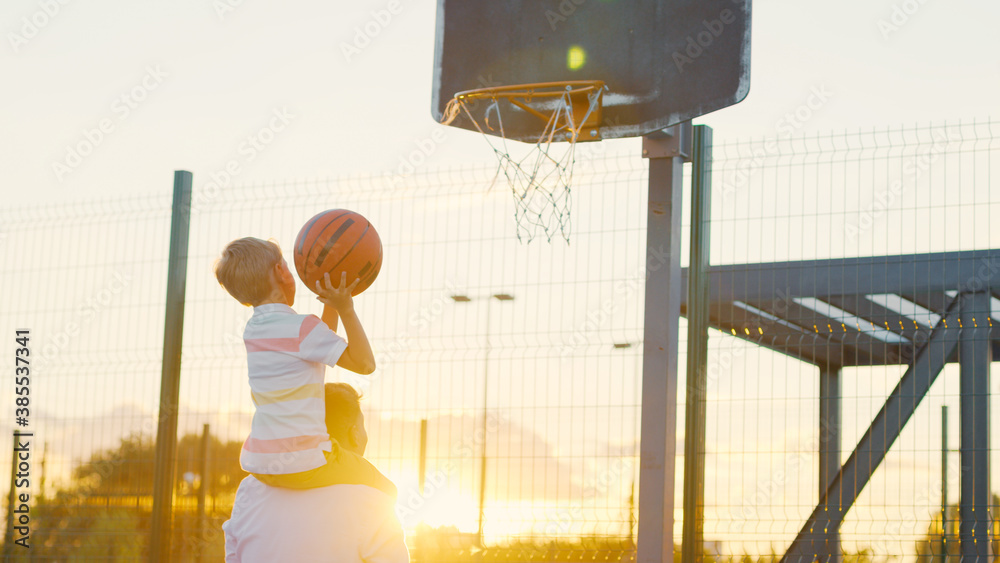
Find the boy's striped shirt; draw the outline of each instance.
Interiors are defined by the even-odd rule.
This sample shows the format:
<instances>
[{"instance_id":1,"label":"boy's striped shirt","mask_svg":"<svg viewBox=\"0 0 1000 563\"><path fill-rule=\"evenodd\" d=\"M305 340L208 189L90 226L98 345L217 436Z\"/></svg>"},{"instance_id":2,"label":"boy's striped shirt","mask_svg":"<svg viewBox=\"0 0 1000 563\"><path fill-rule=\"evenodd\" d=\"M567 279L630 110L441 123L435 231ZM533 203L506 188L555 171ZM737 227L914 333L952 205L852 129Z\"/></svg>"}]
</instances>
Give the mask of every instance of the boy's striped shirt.
<instances>
[{"instance_id":1,"label":"boy's striped shirt","mask_svg":"<svg viewBox=\"0 0 1000 563\"><path fill-rule=\"evenodd\" d=\"M348 344L314 315L298 315L287 305L273 303L257 306L244 331L244 341L247 349L249 384L256 409L252 421L250 434L243 446L240 458L241 466L248 472L262 474L289 474L314 469L327 463L324 452L331 450L332 445L326 429L324 391L325 365L335 366Z\"/></svg>"}]
</instances>

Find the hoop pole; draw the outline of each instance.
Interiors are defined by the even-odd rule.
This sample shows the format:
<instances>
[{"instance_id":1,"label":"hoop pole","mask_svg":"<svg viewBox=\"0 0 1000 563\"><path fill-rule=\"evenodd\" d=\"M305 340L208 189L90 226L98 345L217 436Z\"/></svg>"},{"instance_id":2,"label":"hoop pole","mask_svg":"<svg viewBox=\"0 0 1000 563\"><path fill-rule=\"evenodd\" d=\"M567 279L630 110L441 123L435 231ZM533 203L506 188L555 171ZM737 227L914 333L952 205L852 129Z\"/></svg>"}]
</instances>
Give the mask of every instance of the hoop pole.
<instances>
[{"instance_id":1,"label":"hoop pole","mask_svg":"<svg viewBox=\"0 0 1000 563\"><path fill-rule=\"evenodd\" d=\"M647 240L641 419L640 458L640 489L636 563L673 563L674 493L677 417L678 337L681 297L680 241L682 216L683 166L685 158L690 152L684 150L681 131L688 123L673 127L672 135L643 136L643 156L649 159L649 198L647 214Z\"/></svg>"}]
</instances>

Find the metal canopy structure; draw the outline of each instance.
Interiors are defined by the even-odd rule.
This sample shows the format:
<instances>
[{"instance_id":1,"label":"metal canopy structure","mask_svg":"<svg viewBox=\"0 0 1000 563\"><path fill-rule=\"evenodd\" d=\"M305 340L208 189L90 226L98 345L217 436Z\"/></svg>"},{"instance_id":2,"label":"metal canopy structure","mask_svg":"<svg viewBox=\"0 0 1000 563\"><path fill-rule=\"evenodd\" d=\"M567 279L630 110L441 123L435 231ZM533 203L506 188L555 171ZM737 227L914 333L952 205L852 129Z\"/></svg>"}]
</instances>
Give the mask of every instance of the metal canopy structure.
<instances>
[{"instance_id":1,"label":"metal canopy structure","mask_svg":"<svg viewBox=\"0 0 1000 563\"><path fill-rule=\"evenodd\" d=\"M943 316L958 292L993 292L994 297L1000 297L1000 250L973 251L844 259L767 263L710 267L710 319L712 327L820 367L837 367L911 364L919 348L929 340L933 327L926 322ZM906 315L871 300L867 296L886 296L889 301L904 300L918 306L916 315ZM681 295L687 295L687 268L682 273ZM993 354L1000 352L999 332L992 342ZM686 299L682 304L682 314L686 315ZM957 355L947 361L957 361Z\"/></svg>"},{"instance_id":2,"label":"metal canopy structure","mask_svg":"<svg viewBox=\"0 0 1000 563\"><path fill-rule=\"evenodd\" d=\"M961 458L962 471L959 538L963 557L985 562L990 555L989 528L989 369L992 358L1000 352L1000 325L991 316L992 299L1000 297L1000 249L860 258L718 266L709 268L709 315L711 327L819 367L820 380L819 502L783 558L784 562L840 561L840 524L947 362L960 362ZM845 366L905 365L909 367L845 463L840 466L841 370ZM682 272L681 295L687 296L687 269ZM686 299L681 306L682 314L687 315Z\"/></svg>"}]
</instances>

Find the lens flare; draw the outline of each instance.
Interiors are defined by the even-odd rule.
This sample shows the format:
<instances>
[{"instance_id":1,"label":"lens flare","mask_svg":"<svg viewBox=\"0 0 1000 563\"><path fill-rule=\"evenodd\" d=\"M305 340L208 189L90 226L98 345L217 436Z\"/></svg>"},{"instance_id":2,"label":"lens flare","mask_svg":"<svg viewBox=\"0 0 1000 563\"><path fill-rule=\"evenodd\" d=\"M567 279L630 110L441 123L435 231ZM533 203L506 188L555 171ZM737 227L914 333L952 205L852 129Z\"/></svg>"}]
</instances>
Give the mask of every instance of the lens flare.
<instances>
[{"instance_id":1,"label":"lens flare","mask_svg":"<svg viewBox=\"0 0 1000 563\"><path fill-rule=\"evenodd\" d=\"M586 64L586 52L581 46L571 46L567 54L567 67L571 70L578 70Z\"/></svg>"}]
</instances>

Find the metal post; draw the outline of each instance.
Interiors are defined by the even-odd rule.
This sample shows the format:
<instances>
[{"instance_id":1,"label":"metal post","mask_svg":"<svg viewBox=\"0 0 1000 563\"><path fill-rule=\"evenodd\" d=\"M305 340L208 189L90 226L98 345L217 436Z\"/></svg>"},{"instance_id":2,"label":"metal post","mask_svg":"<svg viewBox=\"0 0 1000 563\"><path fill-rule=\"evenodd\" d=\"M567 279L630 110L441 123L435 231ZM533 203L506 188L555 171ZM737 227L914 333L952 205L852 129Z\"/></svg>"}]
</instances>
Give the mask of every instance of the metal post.
<instances>
[{"instance_id":1,"label":"metal post","mask_svg":"<svg viewBox=\"0 0 1000 563\"><path fill-rule=\"evenodd\" d=\"M424 492L426 476L427 433L427 419L422 419L420 425L420 436L419 457L418 480L419 494L423 496Z\"/></svg>"},{"instance_id":2,"label":"metal post","mask_svg":"<svg viewBox=\"0 0 1000 563\"><path fill-rule=\"evenodd\" d=\"M488 419L487 415L489 354L491 350L490 333L491 324L490 317L492 298L502 302L515 300L513 295L506 293L498 293L487 297L486 326L486 341L484 365L481 428L481 435L473 441L482 441L481 447L479 491L478 539L481 547L484 542L485 489L487 472L486 465L487 461L486 446ZM457 303L467 303L474 300L466 295L450 295L451 299ZM423 487L423 477L421 477L421 487Z\"/></svg>"},{"instance_id":3,"label":"metal post","mask_svg":"<svg viewBox=\"0 0 1000 563\"><path fill-rule=\"evenodd\" d=\"M171 560L170 551L172 503L177 441L177 408L179 392L182 342L192 185L192 173L185 171L175 171L168 267L167 292L159 414L155 459L153 502L151 529L150 561L154 563L165 563Z\"/></svg>"},{"instance_id":4,"label":"metal post","mask_svg":"<svg viewBox=\"0 0 1000 563\"><path fill-rule=\"evenodd\" d=\"M210 440L210 424L203 424L203 431L201 443L201 454L199 468L200 479L198 492L197 505L197 536L203 545L206 538L207 523L206 510L206 499L207 491L211 478L209 470ZM203 560L204 549L199 549L196 554L196 561L199 563Z\"/></svg>"},{"instance_id":5,"label":"metal post","mask_svg":"<svg viewBox=\"0 0 1000 563\"><path fill-rule=\"evenodd\" d=\"M942 555L941 559L942 563L946 563L948 558L948 484L948 406L942 406L942 438L941 461L941 503L942 525Z\"/></svg>"},{"instance_id":6,"label":"metal post","mask_svg":"<svg viewBox=\"0 0 1000 563\"><path fill-rule=\"evenodd\" d=\"M48 442L45 442L43 452L41 459L41 467L39 483L39 499L45 499L46 477L46 463L48 448Z\"/></svg>"},{"instance_id":7,"label":"metal post","mask_svg":"<svg viewBox=\"0 0 1000 563\"><path fill-rule=\"evenodd\" d=\"M840 461L841 443L841 425L842 369L838 366L824 366L820 369L819 472L819 496L822 500L841 467ZM823 563L840 563L841 556L839 526L831 526L826 533L825 545L819 547L819 560ZM839 509L840 498L826 498L827 509Z\"/></svg>"},{"instance_id":8,"label":"metal post","mask_svg":"<svg viewBox=\"0 0 1000 563\"><path fill-rule=\"evenodd\" d=\"M991 348L990 333L991 295L987 292L961 294L961 338L959 344L960 382L960 449L961 469L959 523L959 535L963 563L986 563L992 560L990 540L990 442L989 438L990 420L990 378Z\"/></svg>"},{"instance_id":9,"label":"metal post","mask_svg":"<svg viewBox=\"0 0 1000 563\"><path fill-rule=\"evenodd\" d=\"M513 296L507 293L496 293L487 298L486 329L486 345L484 365L483 406L481 425L481 442L482 440L480 467L479 513L478 534L480 546L484 545L485 492L486 488L487 462L487 452L486 448L488 421L487 411L488 389L488 377L489 355L491 351L490 332L491 328L490 315L492 303L492 299L502 302L515 300Z\"/></svg>"},{"instance_id":10,"label":"metal post","mask_svg":"<svg viewBox=\"0 0 1000 563\"><path fill-rule=\"evenodd\" d=\"M484 356L483 394L482 401L483 408L481 422L481 448L479 492L478 539L480 548L485 546L484 539L485 499L487 464L486 440L488 385L489 354L491 350L489 335L491 326L490 320L491 303L487 297L486 328L486 346Z\"/></svg>"},{"instance_id":11,"label":"metal post","mask_svg":"<svg viewBox=\"0 0 1000 563\"><path fill-rule=\"evenodd\" d=\"M692 155L690 261L688 272L687 320L688 324L686 389L685 452L682 537L682 563L696 563L702 560L703 549L706 424L708 332L709 324L709 297L708 270L710 263L711 173L712 128L700 125L693 128Z\"/></svg>"},{"instance_id":12,"label":"metal post","mask_svg":"<svg viewBox=\"0 0 1000 563\"><path fill-rule=\"evenodd\" d=\"M690 154L688 143L683 142L684 131L690 131L690 122L673 127L670 135L649 135L643 138L643 156L649 159L649 199L647 215L647 234L646 271L640 455L640 490L637 538L637 563L673 563L673 523L676 433L678 331L681 299L680 288L681 277L680 256L683 162Z\"/></svg>"}]
</instances>

